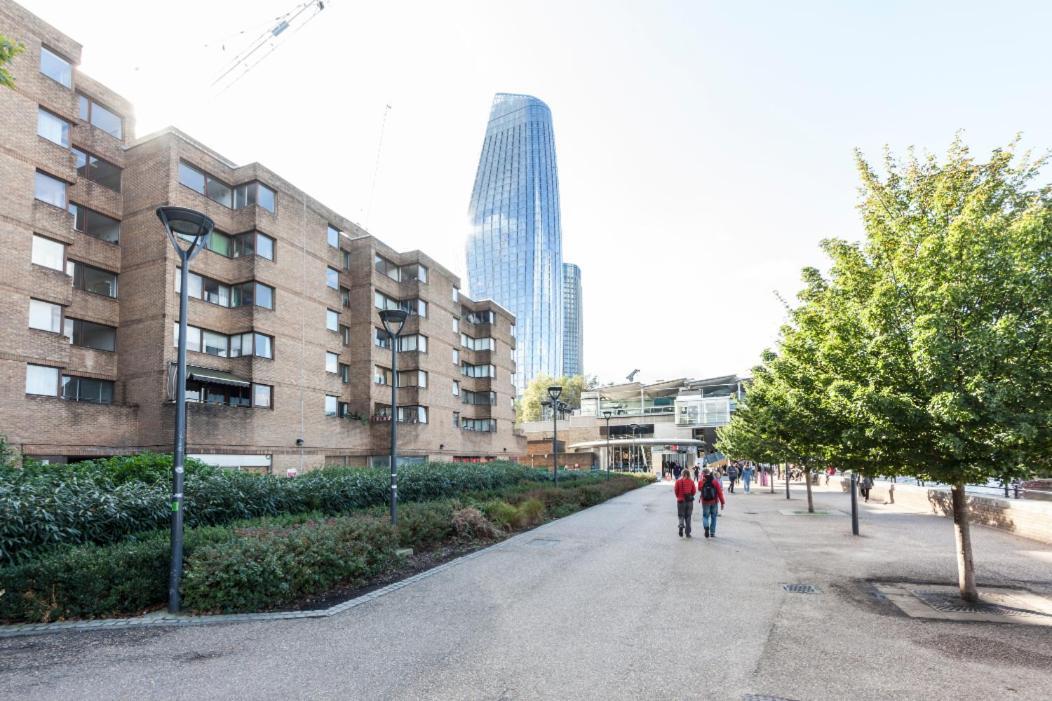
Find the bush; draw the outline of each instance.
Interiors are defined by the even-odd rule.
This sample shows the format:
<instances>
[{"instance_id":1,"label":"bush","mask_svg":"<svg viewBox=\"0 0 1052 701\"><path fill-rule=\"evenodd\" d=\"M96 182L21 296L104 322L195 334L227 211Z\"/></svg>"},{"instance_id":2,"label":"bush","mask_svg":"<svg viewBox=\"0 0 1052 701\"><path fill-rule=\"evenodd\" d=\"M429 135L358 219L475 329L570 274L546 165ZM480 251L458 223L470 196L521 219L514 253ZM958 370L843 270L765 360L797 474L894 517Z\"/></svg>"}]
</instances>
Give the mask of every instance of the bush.
<instances>
[{"instance_id":1,"label":"bush","mask_svg":"<svg viewBox=\"0 0 1052 701\"><path fill-rule=\"evenodd\" d=\"M538 524L544 521L545 513L545 506L540 500L533 498L525 500L517 506L522 523L526 526L530 526Z\"/></svg>"},{"instance_id":2,"label":"bush","mask_svg":"<svg viewBox=\"0 0 1052 701\"><path fill-rule=\"evenodd\" d=\"M453 512L452 519L452 526L458 538L463 541L490 540L498 539L502 532L486 518L481 511L474 507L466 507Z\"/></svg>"},{"instance_id":3,"label":"bush","mask_svg":"<svg viewBox=\"0 0 1052 701\"><path fill-rule=\"evenodd\" d=\"M441 501L437 502L411 503L399 509L397 529L399 547L417 550L431 549L453 538L456 534L453 523L454 504L450 501Z\"/></svg>"},{"instance_id":4,"label":"bush","mask_svg":"<svg viewBox=\"0 0 1052 701\"><path fill-rule=\"evenodd\" d=\"M382 573L395 559L396 535L390 526L372 518L347 517L310 522L286 528L256 529L250 532L242 532L238 538L200 547L188 560L183 586L186 605L199 612L235 612L264 610L342 585L357 586Z\"/></svg>"},{"instance_id":5,"label":"bush","mask_svg":"<svg viewBox=\"0 0 1052 701\"><path fill-rule=\"evenodd\" d=\"M487 518L496 525L505 531L512 531L522 527L522 518L518 509L514 506L504 501L495 500L486 502L481 505L481 509Z\"/></svg>"}]
</instances>

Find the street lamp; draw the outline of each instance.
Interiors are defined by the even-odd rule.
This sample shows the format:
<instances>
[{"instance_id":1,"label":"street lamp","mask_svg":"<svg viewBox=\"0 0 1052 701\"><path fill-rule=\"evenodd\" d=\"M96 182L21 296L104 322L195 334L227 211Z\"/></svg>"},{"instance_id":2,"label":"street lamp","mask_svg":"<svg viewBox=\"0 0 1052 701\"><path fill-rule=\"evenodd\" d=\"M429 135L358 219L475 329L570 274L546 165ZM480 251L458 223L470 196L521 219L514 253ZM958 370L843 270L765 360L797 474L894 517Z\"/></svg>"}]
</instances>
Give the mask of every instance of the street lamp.
<instances>
[{"instance_id":1,"label":"street lamp","mask_svg":"<svg viewBox=\"0 0 1052 701\"><path fill-rule=\"evenodd\" d=\"M562 386L556 386L554 385L547 388L547 393L551 402L553 421L553 440L552 444L553 450L553 478L556 486L558 483L558 478L557 465L558 461L557 450L557 419L558 401L563 389Z\"/></svg>"},{"instance_id":2,"label":"street lamp","mask_svg":"<svg viewBox=\"0 0 1052 701\"><path fill-rule=\"evenodd\" d=\"M610 421L612 412L608 410L603 412L606 423L606 435L607 439L606 454L606 476L609 480L611 459L610 450Z\"/></svg>"},{"instance_id":3,"label":"street lamp","mask_svg":"<svg viewBox=\"0 0 1052 701\"><path fill-rule=\"evenodd\" d=\"M176 416L174 436L173 467L173 484L171 502L171 548L168 593L168 612L176 615L180 609L180 585L183 555L183 498L186 433L186 352L189 264L191 259L203 248L206 238L214 228L213 220L201 213L183 207L157 207L156 214L164 226L168 237L180 258L181 274L176 390Z\"/></svg>"},{"instance_id":4,"label":"street lamp","mask_svg":"<svg viewBox=\"0 0 1052 701\"><path fill-rule=\"evenodd\" d=\"M408 315L407 311L400 309L386 309L379 311L379 316L390 339L392 356L391 403L390 474L391 479L390 494L390 517L392 526L397 525L397 391L398 381L397 358L397 340L404 327Z\"/></svg>"},{"instance_id":5,"label":"street lamp","mask_svg":"<svg viewBox=\"0 0 1052 701\"><path fill-rule=\"evenodd\" d=\"M631 465L631 463L635 458L635 454L637 446L634 443L636 439L636 433L639 425L634 423L629 425L632 437L633 445L630 446L630 470L634 472L634 466Z\"/></svg>"}]
</instances>

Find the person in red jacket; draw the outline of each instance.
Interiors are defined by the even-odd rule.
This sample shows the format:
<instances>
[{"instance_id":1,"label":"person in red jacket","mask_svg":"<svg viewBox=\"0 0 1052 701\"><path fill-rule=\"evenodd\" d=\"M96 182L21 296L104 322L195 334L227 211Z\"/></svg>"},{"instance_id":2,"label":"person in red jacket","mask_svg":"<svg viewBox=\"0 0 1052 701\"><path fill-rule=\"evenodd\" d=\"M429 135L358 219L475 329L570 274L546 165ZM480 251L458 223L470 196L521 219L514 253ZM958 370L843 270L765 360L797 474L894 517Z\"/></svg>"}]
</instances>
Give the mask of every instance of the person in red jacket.
<instances>
[{"instance_id":1,"label":"person in red jacket","mask_svg":"<svg viewBox=\"0 0 1052 701\"><path fill-rule=\"evenodd\" d=\"M725 508L725 499L720 481L714 477L710 468L704 468L702 479L698 484L698 488L701 495L703 522L706 538L715 537L718 512L720 507Z\"/></svg>"},{"instance_id":2,"label":"person in red jacket","mask_svg":"<svg viewBox=\"0 0 1052 701\"><path fill-rule=\"evenodd\" d=\"M693 508L693 500L696 493L696 487L689 470L684 470L674 486L679 522L679 536L683 537L685 532L687 538L691 538L691 520Z\"/></svg>"}]
</instances>

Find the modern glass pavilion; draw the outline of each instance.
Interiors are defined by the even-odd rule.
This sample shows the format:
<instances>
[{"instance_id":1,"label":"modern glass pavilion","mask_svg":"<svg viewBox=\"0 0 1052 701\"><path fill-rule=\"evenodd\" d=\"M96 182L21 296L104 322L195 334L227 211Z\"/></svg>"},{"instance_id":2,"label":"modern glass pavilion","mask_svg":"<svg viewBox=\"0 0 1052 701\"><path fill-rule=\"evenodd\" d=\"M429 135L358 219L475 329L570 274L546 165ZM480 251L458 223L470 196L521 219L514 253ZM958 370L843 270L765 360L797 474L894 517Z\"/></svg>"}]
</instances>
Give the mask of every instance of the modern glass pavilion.
<instances>
[{"instance_id":1,"label":"modern glass pavilion","mask_svg":"<svg viewBox=\"0 0 1052 701\"><path fill-rule=\"evenodd\" d=\"M516 314L515 384L519 394L538 373L560 376L562 368L562 247L559 194L555 148L550 109L544 102L532 96L500 93L494 96L469 209L470 230L467 243L467 270L471 297L478 299L492 299Z\"/></svg>"}]
</instances>

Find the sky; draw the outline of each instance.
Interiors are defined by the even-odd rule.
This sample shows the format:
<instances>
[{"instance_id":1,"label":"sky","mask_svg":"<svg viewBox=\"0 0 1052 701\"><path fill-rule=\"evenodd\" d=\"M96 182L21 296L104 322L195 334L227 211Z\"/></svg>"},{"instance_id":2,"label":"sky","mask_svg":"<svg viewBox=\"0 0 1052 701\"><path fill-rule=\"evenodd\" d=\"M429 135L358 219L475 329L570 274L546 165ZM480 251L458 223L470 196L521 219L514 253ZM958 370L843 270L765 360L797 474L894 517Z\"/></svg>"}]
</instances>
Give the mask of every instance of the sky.
<instances>
[{"instance_id":1,"label":"sky","mask_svg":"<svg viewBox=\"0 0 1052 701\"><path fill-rule=\"evenodd\" d=\"M818 244L826 237L861 239L854 151L879 164L886 146L901 155L909 146L942 154L958 131L980 156L1022 134L1023 146L1040 153L1052 148L1052 75L1048 42L1052 2L818 2L665 0L395 1L328 0L316 19L291 27L272 54L222 93L210 85L240 51L300 0L183 0L177 3L118 0L20 0L28 8L85 46L80 68L134 102L139 136L173 124L238 164L259 161L399 250L423 250L464 279L468 205L493 93L528 93L545 101L552 110L560 180L564 259L582 267L585 372L616 382L638 367L642 381L748 372L774 340L799 287L801 267L826 265Z\"/></svg>"}]
</instances>

